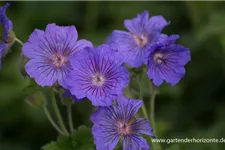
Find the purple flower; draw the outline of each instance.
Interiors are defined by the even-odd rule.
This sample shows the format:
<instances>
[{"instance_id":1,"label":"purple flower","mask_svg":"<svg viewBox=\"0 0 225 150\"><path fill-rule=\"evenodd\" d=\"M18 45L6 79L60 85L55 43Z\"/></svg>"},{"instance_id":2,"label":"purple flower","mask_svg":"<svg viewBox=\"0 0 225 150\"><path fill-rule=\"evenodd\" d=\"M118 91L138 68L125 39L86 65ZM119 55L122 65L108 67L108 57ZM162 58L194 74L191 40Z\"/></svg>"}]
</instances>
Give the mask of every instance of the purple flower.
<instances>
[{"instance_id":1,"label":"purple flower","mask_svg":"<svg viewBox=\"0 0 225 150\"><path fill-rule=\"evenodd\" d=\"M75 95L79 99L83 99L81 98L87 97L91 101L94 106L107 106L112 104L117 95L123 93L123 89L125 88L129 81L129 74L127 70L122 66L123 60L120 55L109 46L104 44L96 48L86 48L82 51L72 57L70 60L73 70L68 74L67 81L71 94Z\"/></svg>"},{"instance_id":2,"label":"purple flower","mask_svg":"<svg viewBox=\"0 0 225 150\"><path fill-rule=\"evenodd\" d=\"M0 7L0 24L2 25L3 29L3 34L1 39L0 40L1 41L0 44L0 70L2 65L1 62L2 58L6 52L9 47L11 46L14 41L14 37L15 37L12 31L13 27L12 21L8 19L8 17L6 15L6 9L11 5L8 3L6 4L2 7Z\"/></svg>"},{"instance_id":3,"label":"purple flower","mask_svg":"<svg viewBox=\"0 0 225 150\"><path fill-rule=\"evenodd\" d=\"M149 19L149 15L148 11L144 11L142 14L138 14L137 17L130 20L126 20L124 21L124 25L127 29L129 32L118 30L114 30L111 36L107 41L107 42L111 42L113 46L117 48L120 54L126 59L123 61L133 67L140 67L145 61L146 63L146 56L148 52L154 50L154 44L157 43L158 38L163 28L169 24L162 16L154 16L150 18Z\"/></svg>"},{"instance_id":4,"label":"purple flower","mask_svg":"<svg viewBox=\"0 0 225 150\"><path fill-rule=\"evenodd\" d=\"M162 34L160 39L160 43L156 46L155 50L149 54L148 59L147 66L148 64L148 69L147 73L149 78L153 80L153 83L157 86L161 85L164 80L172 85L172 86L178 83L180 80L185 74L185 70L184 66L190 61L190 52L188 48L184 48L184 47L178 44L174 44L174 42L180 37L177 35L168 36Z\"/></svg>"},{"instance_id":5,"label":"purple flower","mask_svg":"<svg viewBox=\"0 0 225 150\"><path fill-rule=\"evenodd\" d=\"M25 65L25 69L28 74L31 78L34 78L37 83L42 86L51 86L57 81L61 86L66 87L65 78L68 73L72 70L69 60L72 55L75 55L84 48L88 46L92 47L92 43L86 40L81 40L77 41L78 36L76 28L73 26L68 26L64 27L58 26L54 24L48 24L45 31L40 30L36 29L34 31L31 35L27 43L25 43L22 49L24 55L30 59L28 63Z\"/></svg>"},{"instance_id":6,"label":"purple flower","mask_svg":"<svg viewBox=\"0 0 225 150\"><path fill-rule=\"evenodd\" d=\"M149 146L146 140L139 135L141 134L145 134L153 137L153 131L149 124L148 120L144 118L135 118L134 116L142 105L144 101L140 100L134 100L128 99L124 97L118 97L117 104L105 107L100 107L91 115L91 121L95 124L92 128L92 133L94 137L94 143L96 144L97 150L113 150L121 138L123 141L123 150L150 150Z\"/></svg>"}]
</instances>

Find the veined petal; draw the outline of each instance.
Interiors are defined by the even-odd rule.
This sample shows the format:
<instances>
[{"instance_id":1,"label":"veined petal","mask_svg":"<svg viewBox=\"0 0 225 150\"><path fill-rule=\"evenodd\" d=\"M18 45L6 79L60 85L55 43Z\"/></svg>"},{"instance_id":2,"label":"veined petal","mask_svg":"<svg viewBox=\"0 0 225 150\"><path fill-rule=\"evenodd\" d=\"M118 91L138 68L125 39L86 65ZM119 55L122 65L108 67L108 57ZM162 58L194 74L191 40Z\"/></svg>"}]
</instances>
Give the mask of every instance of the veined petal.
<instances>
[{"instance_id":1,"label":"veined petal","mask_svg":"<svg viewBox=\"0 0 225 150\"><path fill-rule=\"evenodd\" d=\"M28 62L25 66L25 69L27 73L28 73L31 78L34 78L37 83L42 86L51 86L55 83L57 79L58 73L57 69L53 68L55 67L53 66L44 60L37 59L33 59L29 61Z\"/></svg>"},{"instance_id":2,"label":"veined petal","mask_svg":"<svg viewBox=\"0 0 225 150\"><path fill-rule=\"evenodd\" d=\"M141 36L142 33L146 32L145 28L145 24L147 23L149 18L149 14L148 11L144 11L142 14L138 14L136 18L129 20L125 20L124 22L124 26L132 33L136 35Z\"/></svg>"},{"instance_id":3,"label":"veined petal","mask_svg":"<svg viewBox=\"0 0 225 150\"><path fill-rule=\"evenodd\" d=\"M129 81L129 76L128 72L122 65L123 60L121 56L108 45L104 44L96 48L87 47L82 50L72 57L71 56L70 62L72 66L73 70L71 74L67 78L67 82L69 86L71 93L79 98L88 97L94 106L107 106L111 105L118 94L121 94Z\"/></svg>"},{"instance_id":4,"label":"veined petal","mask_svg":"<svg viewBox=\"0 0 225 150\"><path fill-rule=\"evenodd\" d=\"M65 88L69 88L65 79L65 78L72 69L69 59L84 47L92 44L85 40L81 40L76 42L78 34L76 28L73 26L58 26L54 24L48 24L45 31L38 30L36 29L31 35L28 41L24 44L23 48L23 54L30 59L30 62L27 66L29 66L27 72L30 77L34 78L36 82L40 85L45 86L50 86L54 84L53 82L58 81L60 85ZM46 72L53 76L53 73L55 78L49 79L47 75L41 77L44 79L38 79L41 78L33 73L35 69L39 72L47 70L53 72ZM38 62L39 59L39 65L42 61L42 65L40 68L36 63L31 63L34 61ZM45 65L43 63L44 61Z\"/></svg>"},{"instance_id":5,"label":"veined petal","mask_svg":"<svg viewBox=\"0 0 225 150\"><path fill-rule=\"evenodd\" d=\"M92 133L94 137L94 143L96 144L97 150L113 150L116 146L119 140L120 136L114 131L101 126L102 125L94 125L92 128Z\"/></svg>"},{"instance_id":6,"label":"veined petal","mask_svg":"<svg viewBox=\"0 0 225 150\"><path fill-rule=\"evenodd\" d=\"M33 33L30 36L28 40L28 42L26 42L23 46L22 51L24 55L28 58L32 59L33 58L39 58L46 57L46 54L45 49L40 49L38 46L38 45L40 41L43 37L44 35L44 31L36 29L35 29Z\"/></svg>"},{"instance_id":7,"label":"veined petal","mask_svg":"<svg viewBox=\"0 0 225 150\"><path fill-rule=\"evenodd\" d=\"M146 140L137 134L130 134L132 135L124 136L123 146L123 150L148 150L150 149L148 144Z\"/></svg>"},{"instance_id":8,"label":"veined petal","mask_svg":"<svg viewBox=\"0 0 225 150\"><path fill-rule=\"evenodd\" d=\"M150 126L148 120L144 118L137 118L132 124L132 130L136 131L138 133L145 134L150 136L154 136L153 134L153 130Z\"/></svg>"}]
</instances>

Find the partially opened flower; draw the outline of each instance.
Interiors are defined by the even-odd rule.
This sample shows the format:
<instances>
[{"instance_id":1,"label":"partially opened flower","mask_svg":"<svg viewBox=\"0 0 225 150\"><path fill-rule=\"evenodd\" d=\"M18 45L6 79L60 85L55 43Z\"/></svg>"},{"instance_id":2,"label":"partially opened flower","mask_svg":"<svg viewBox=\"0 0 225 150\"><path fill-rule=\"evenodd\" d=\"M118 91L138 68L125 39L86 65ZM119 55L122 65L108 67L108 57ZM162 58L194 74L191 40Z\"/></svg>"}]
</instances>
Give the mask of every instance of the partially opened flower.
<instances>
[{"instance_id":1,"label":"partially opened flower","mask_svg":"<svg viewBox=\"0 0 225 150\"><path fill-rule=\"evenodd\" d=\"M146 56L148 52L154 50L154 44L156 43L163 28L169 24L162 16L154 16L150 18L149 19L149 15L148 11L144 11L142 14L138 14L137 17L130 20L125 20L124 22L124 26L126 27L129 32L118 30L114 30L109 40L107 41L112 43L112 45L117 45L116 47L121 55L125 57L124 62L128 64L133 67L140 67L146 60Z\"/></svg>"},{"instance_id":2,"label":"partially opened flower","mask_svg":"<svg viewBox=\"0 0 225 150\"><path fill-rule=\"evenodd\" d=\"M153 131L149 124L148 120L144 118L135 118L135 115L141 106L142 106L143 102L142 100L134 100L128 99L124 97L119 97L117 100L117 104L105 107L100 107L91 115L91 121L95 124L92 128L92 133L94 137L94 143L96 144L97 150L113 150L116 146L118 144L119 140L123 141L123 150L150 150L149 146L146 140L139 135L141 134L145 134L153 137Z\"/></svg>"},{"instance_id":3,"label":"partially opened flower","mask_svg":"<svg viewBox=\"0 0 225 150\"><path fill-rule=\"evenodd\" d=\"M121 94L129 81L129 74L123 65L122 67L123 60L120 55L109 46L104 44L96 48L86 48L82 51L72 57L70 60L73 70L69 74L67 78L67 83L69 87L71 94L76 96L79 99L86 97L91 101L94 106L107 106L112 104L117 95Z\"/></svg>"},{"instance_id":4,"label":"partially opened flower","mask_svg":"<svg viewBox=\"0 0 225 150\"><path fill-rule=\"evenodd\" d=\"M2 7L0 7L0 24L3 28L3 32L1 36L2 36L0 40L0 69L1 67L1 62L2 58L6 52L9 47L11 46L14 41L15 36L12 30L13 30L13 25L11 19L10 21L6 15L6 9L11 5L8 3L6 4Z\"/></svg>"},{"instance_id":5,"label":"partially opened flower","mask_svg":"<svg viewBox=\"0 0 225 150\"><path fill-rule=\"evenodd\" d=\"M31 78L34 78L37 83L42 86L51 86L58 81L58 83L64 87L67 87L65 80L66 75L72 70L71 63L70 65L69 59L84 48L88 46L92 47L92 43L86 40L77 40L78 36L76 28L73 26L66 26L64 27L53 24L48 24L45 31L40 30L36 29L34 31L31 35L27 43L25 43L22 49L24 55L30 59L25 66L26 71Z\"/></svg>"},{"instance_id":6,"label":"partially opened flower","mask_svg":"<svg viewBox=\"0 0 225 150\"><path fill-rule=\"evenodd\" d=\"M185 74L185 70L184 66L190 61L190 52L188 48L184 48L184 47L178 44L174 44L174 42L180 37L177 35L173 35L168 37L167 35L161 35L161 43L157 44L155 50L148 55L148 59L147 66L148 64L148 69L147 73L149 78L153 80L153 83L157 86L161 85L164 80L172 85L176 85Z\"/></svg>"}]
</instances>

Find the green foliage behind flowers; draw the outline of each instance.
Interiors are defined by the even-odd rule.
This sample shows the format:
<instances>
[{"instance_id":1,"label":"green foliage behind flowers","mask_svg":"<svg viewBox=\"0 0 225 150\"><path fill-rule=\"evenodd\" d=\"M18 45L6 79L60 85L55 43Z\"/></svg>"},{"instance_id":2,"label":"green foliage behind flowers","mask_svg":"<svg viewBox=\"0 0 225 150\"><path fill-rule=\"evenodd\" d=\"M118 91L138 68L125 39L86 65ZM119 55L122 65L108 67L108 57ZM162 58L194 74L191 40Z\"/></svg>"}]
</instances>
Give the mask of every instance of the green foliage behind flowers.
<instances>
[{"instance_id":1,"label":"green foliage behind flowers","mask_svg":"<svg viewBox=\"0 0 225 150\"><path fill-rule=\"evenodd\" d=\"M172 88L166 84L160 87L160 94L156 99L156 126L159 126L158 135L161 137L171 138L180 136L183 137L194 137L198 135L200 137L224 137L224 115L225 97L224 93L225 87L225 63L224 58L225 54L224 25L225 2L144 2L12 2L8 15L16 25L13 27L20 39L26 40L31 32L36 28L44 29L49 22L55 22L62 25L68 25L72 24L76 25L79 30L79 36L89 39L96 45L102 43L113 28L124 30L123 23L124 18L131 18L145 9L150 11L154 15L162 14L167 19L171 21L171 25L165 28L165 32L170 33L181 33L179 42L186 46L189 46L192 52L192 61L187 67L187 75L178 85ZM26 80L26 82L19 72L18 65L21 46L18 45L12 48L7 57L3 59L3 67L0 74L0 150L36 150L56 137L56 134L42 112L35 109L29 106L24 103L25 97L21 91L30 83ZM81 124L92 125L88 119L92 111L91 105L87 100L83 103L78 103L73 106L74 122L76 128ZM188 144L176 146L163 144L164 148L170 146L169 150L177 150L178 148L186 150L224 150L224 144ZM143 93L145 104L149 104L147 77L143 77L142 85L144 85ZM73 148L71 137L64 139L62 136L62 141L69 142L68 148ZM58 148L58 142L53 142L52 145ZM66 109L62 107L63 115L65 116ZM131 86L138 86L138 82ZM1 6L5 2L0 2ZM134 97L138 97L137 92Z\"/></svg>"},{"instance_id":2,"label":"green foliage behind flowers","mask_svg":"<svg viewBox=\"0 0 225 150\"><path fill-rule=\"evenodd\" d=\"M53 141L46 145L41 149L45 150L95 150L95 146L94 145L92 136L91 131L91 129L84 126L80 126L71 136L59 136L57 139L57 141Z\"/></svg>"}]
</instances>

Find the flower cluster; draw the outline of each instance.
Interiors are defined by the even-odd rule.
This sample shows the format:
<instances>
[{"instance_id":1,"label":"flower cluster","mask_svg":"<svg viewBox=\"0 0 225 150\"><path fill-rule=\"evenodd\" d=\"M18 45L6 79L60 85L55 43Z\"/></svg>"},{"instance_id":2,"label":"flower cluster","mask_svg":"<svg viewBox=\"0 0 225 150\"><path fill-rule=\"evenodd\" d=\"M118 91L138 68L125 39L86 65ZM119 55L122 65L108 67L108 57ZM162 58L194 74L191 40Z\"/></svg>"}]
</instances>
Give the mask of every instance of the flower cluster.
<instances>
[{"instance_id":1,"label":"flower cluster","mask_svg":"<svg viewBox=\"0 0 225 150\"><path fill-rule=\"evenodd\" d=\"M30 78L34 79L39 86L53 86L57 85L64 89L63 97L72 97L74 101L78 102L86 98L90 100L93 106L100 106L91 116L91 120L94 124L92 131L94 138L94 142L98 150L110 150L114 149L119 141L123 140L123 150L135 150L139 149L148 150L150 149L146 140L139 135L144 134L154 137L153 131L149 124L148 120L144 118L135 118L135 115L144 102L141 100L133 100L123 96L124 90L129 82L129 73L124 64L128 64L132 67L140 67L144 64L148 66L147 76L152 80L155 85L159 86L165 81L174 86L185 75L185 71L184 67L190 59L190 53L188 49L178 44L174 44L179 37L178 35L174 35L168 36L161 33L163 28L170 23L161 16L154 16L150 18L147 10L133 19L124 21L124 25L128 31L114 30L105 43L94 48L91 42L83 39L78 41L78 34L75 26L59 26L55 24L48 24L45 31L37 29L33 31L28 40L22 47L22 53L28 60L25 66L25 69ZM0 44L0 61L8 46L13 40L10 35L13 26L11 21L6 17L5 12L9 4L0 8L0 22L3 26L4 30L2 41Z\"/></svg>"},{"instance_id":2,"label":"flower cluster","mask_svg":"<svg viewBox=\"0 0 225 150\"><path fill-rule=\"evenodd\" d=\"M173 35L169 37L166 35L161 33L162 29L169 24L162 16L154 16L149 19L149 14L146 10L142 14L138 14L136 18L129 20L124 20L124 26L127 28L129 32L117 30L113 31L113 32L107 41L110 45L114 46L117 51L125 58L124 62L133 67L139 67L143 64L146 64L148 67L148 77L153 80L153 83L157 86L161 85L164 80L172 85L174 85L184 76L185 72L184 66L190 59L190 54L189 49L183 47L174 43L179 36L177 35Z\"/></svg>"}]
</instances>

